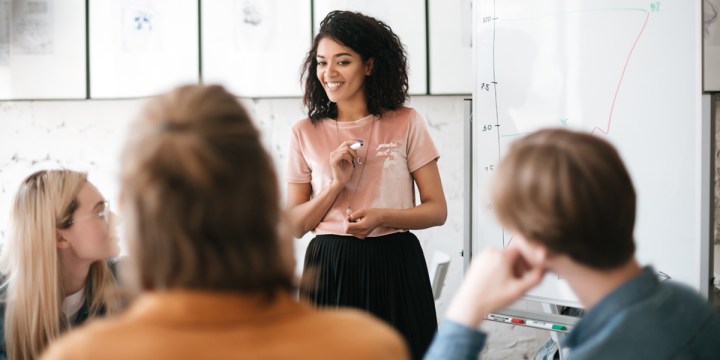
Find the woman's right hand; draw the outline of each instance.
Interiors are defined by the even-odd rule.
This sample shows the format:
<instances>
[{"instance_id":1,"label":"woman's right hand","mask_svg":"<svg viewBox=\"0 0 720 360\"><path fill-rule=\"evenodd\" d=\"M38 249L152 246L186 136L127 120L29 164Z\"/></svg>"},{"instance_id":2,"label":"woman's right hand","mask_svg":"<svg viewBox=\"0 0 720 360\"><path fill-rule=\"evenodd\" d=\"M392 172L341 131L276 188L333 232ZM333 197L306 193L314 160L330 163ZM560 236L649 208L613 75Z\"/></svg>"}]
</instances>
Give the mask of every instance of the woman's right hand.
<instances>
[{"instance_id":1,"label":"woman's right hand","mask_svg":"<svg viewBox=\"0 0 720 360\"><path fill-rule=\"evenodd\" d=\"M350 180L355 166L354 164L354 160L357 156L357 152L351 149L350 145L354 144L357 140L349 140L344 142L337 148L330 153L330 163L332 171L334 185L343 188Z\"/></svg>"}]
</instances>

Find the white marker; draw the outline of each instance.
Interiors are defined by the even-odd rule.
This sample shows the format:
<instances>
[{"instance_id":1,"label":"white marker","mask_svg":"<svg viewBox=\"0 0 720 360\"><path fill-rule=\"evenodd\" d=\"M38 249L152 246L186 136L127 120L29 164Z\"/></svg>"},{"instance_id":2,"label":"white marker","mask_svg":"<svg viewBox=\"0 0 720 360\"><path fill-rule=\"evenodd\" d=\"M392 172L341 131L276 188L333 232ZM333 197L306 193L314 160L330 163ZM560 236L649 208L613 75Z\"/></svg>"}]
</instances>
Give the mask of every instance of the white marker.
<instances>
[{"instance_id":1,"label":"white marker","mask_svg":"<svg viewBox=\"0 0 720 360\"><path fill-rule=\"evenodd\" d=\"M566 326L549 323L540 321L528 320L525 323L526 325L534 327L541 328L549 330L562 331L567 331L567 327Z\"/></svg>"},{"instance_id":2,"label":"white marker","mask_svg":"<svg viewBox=\"0 0 720 360\"><path fill-rule=\"evenodd\" d=\"M357 142L351 145L350 144L350 149L355 150L359 150L364 144L363 140L357 140Z\"/></svg>"}]
</instances>

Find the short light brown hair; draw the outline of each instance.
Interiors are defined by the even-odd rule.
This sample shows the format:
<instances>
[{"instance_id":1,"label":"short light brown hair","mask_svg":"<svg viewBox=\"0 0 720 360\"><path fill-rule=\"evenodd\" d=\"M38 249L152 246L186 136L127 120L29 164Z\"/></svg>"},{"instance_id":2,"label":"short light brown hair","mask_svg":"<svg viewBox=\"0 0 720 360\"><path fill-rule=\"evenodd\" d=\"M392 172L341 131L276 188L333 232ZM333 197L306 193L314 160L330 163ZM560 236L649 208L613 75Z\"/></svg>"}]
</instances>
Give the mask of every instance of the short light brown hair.
<instances>
[{"instance_id":1,"label":"short light brown hair","mask_svg":"<svg viewBox=\"0 0 720 360\"><path fill-rule=\"evenodd\" d=\"M591 134L560 129L544 129L531 134L514 142L498 167L493 192L493 200L498 218L504 227L521 234L530 241L540 242L554 252L566 254L575 261L597 269L610 269L623 264L633 256L635 249L633 237L636 205L636 197L632 181L616 149L605 140Z\"/></svg>"},{"instance_id":2,"label":"short light brown hair","mask_svg":"<svg viewBox=\"0 0 720 360\"><path fill-rule=\"evenodd\" d=\"M279 185L271 158L261 143L260 134L245 110L232 95L220 86L191 85L178 88L149 102L141 116L131 127L123 155L121 181L131 255L134 259L140 288L145 290L178 288L234 291L271 294L280 288L291 289L291 276L281 258L278 237L278 226L280 218Z\"/></svg>"}]
</instances>

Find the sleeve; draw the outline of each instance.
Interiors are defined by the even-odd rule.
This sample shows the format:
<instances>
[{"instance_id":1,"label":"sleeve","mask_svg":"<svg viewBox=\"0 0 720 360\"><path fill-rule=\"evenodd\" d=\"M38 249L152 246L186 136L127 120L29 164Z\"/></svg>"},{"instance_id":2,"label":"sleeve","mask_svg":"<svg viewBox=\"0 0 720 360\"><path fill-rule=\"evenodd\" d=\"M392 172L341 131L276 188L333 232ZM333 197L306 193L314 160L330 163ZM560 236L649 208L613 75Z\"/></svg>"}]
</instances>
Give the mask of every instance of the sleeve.
<instances>
[{"instance_id":1,"label":"sleeve","mask_svg":"<svg viewBox=\"0 0 720 360\"><path fill-rule=\"evenodd\" d=\"M438 331L429 349L425 355L423 360L476 360L483 348L486 340L486 335L478 330L470 328L448 319L446 319Z\"/></svg>"},{"instance_id":2,"label":"sleeve","mask_svg":"<svg viewBox=\"0 0 720 360\"><path fill-rule=\"evenodd\" d=\"M288 183L307 183L311 182L311 170L307 162L303 153L302 139L299 133L298 127L294 126L292 129L290 138L286 171L286 178Z\"/></svg>"},{"instance_id":3,"label":"sleeve","mask_svg":"<svg viewBox=\"0 0 720 360\"><path fill-rule=\"evenodd\" d=\"M427 129L424 119L414 110L411 111L408 126L407 157L408 170L411 173L432 161L439 158L439 153Z\"/></svg>"},{"instance_id":4,"label":"sleeve","mask_svg":"<svg viewBox=\"0 0 720 360\"><path fill-rule=\"evenodd\" d=\"M6 346L4 330L5 330L4 324L4 320L6 303L6 295L7 287L3 286L0 290L0 360L7 360ZM5 283L6 278L2 278L3 282Z\"/></svg>"}]
</instances>

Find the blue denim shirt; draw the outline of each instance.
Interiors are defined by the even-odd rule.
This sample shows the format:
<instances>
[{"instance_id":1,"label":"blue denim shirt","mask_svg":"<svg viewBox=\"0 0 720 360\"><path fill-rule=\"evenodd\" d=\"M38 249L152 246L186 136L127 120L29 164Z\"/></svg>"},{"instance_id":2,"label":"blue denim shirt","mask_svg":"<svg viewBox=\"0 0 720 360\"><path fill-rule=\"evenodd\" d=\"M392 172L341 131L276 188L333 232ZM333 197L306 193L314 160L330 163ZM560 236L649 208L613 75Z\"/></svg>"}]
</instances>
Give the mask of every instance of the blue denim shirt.
<instances>
[{"instance_id":1,"label":"blue denim shirt","mask_svg":"<svg viewBox=\"0 0 720 360\"><path fill-rule=\"evenodd\" d=\"M720 359L720 315L693 290L673 282L659 282L652 267L646 267L643 272L610 293L591 309L586 314L566 338L564 345L571 349L567 359L712 359ZM445 320L425 357L426 360L445 359L476 359L485 342L485 336L478 330L466 327L450 320Z\"/></svg>"}]
</instances>

